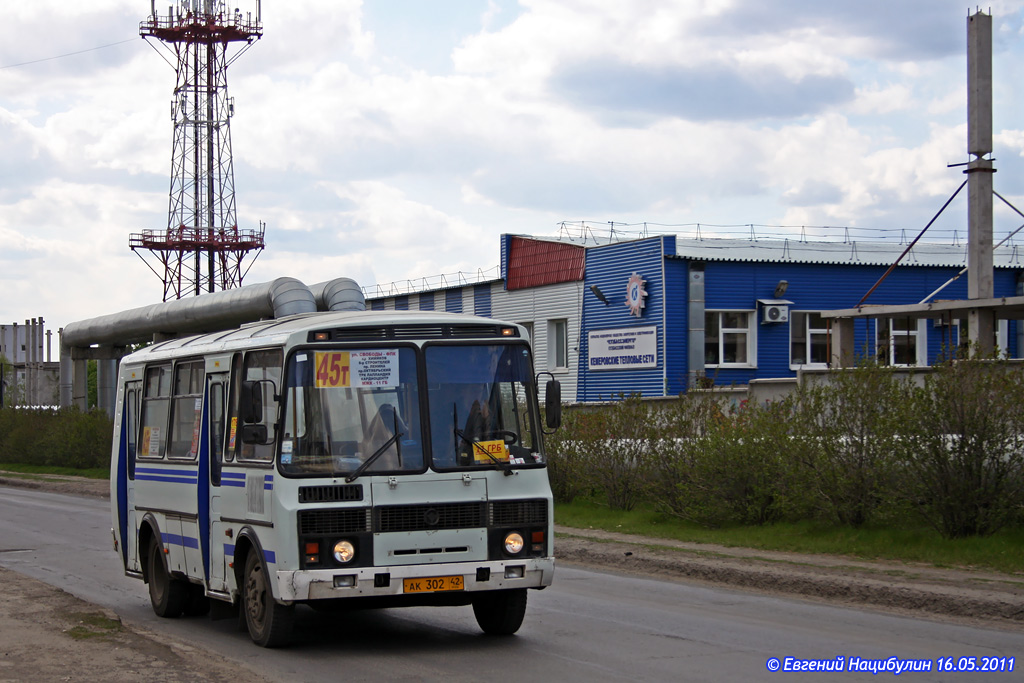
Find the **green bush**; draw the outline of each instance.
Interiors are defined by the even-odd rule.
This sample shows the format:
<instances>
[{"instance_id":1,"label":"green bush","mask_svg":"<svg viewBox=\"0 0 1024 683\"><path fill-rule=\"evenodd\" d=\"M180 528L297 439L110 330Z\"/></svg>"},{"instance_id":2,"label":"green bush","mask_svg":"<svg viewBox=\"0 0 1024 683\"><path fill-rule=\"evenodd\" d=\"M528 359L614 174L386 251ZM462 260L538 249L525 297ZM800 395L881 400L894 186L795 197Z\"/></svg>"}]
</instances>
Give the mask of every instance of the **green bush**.
<instances>
[{"instance_id":1,"label":"green bush","mask_svg":"<svg viewBox=\"0 0 1024 683\"><path fill-rule=\"evenodd\" d=\"M658 440L659 429L652 404L643 401L637 396L631 396L613 406L602 414L603 420L590 434L590 452L587 461L589 477L595 486L602 492L609 507L618 510L632 510L645 496L649 487L649 471L652 460L651 452Z\"/></svg>"},{"instance_id":2,"label":"green bush","mask_svg":"<svg viewBox=\"0 0 1024 683\"><path fill-rule=\"evenodd\" d=\"M588 456L591 452L593 443L605 434L600 414L583 410L566 410L563 414L562 426L553 434L546 437L548 460L548 473L554 499L561 503L570 503L578 497L586 494L591 487L588 470Z\"/></svg>"},{"instance_id":3,"label":"green bush","mask_svg":"<svg viewBox=\"0 0 1024 683\"><path fill-rule=\"evenodd\" d=\"M923 388L915 391L906 438L901 442L904 446L903 460L912 477L914 501L928 522L947 539L990 534L1019 519L1024 486L1024 369L1001 361L958 361L944 364L926 378Z\"/></svg>"},{"instance_id":4,"label":"green bush","mask_svg":"<svg viewBox=\"0 0 1024 683\"><path fill-rule=\"evenodd\" d=\"M801 441L800 458L794 465L805 468L800 480L817 512L831 521L856 527L887 517L898 517L905 508L905 483L901 479L906 470L899 461L897 444L906 423L913 390L912 380L899 378L891 370L869 363L856 369L829 374L829 383L806 387L794 395L799 404L794 423L794 438Z\"/></svg>"},{"instance_id":5,"label":"green bush","mask_svg":"<svg viewBox=\"0 0 1024 683\"><path fill-rule=\"evenodd\" d=\"M50 409L42 408L0 408L0 463L66 467L85 469L108 467L112 444L112 422L103 411L95 410L83 412L75 408Z\"/></svg>"},{"instance_id":6,"label":"green bush","mask_svg":"<svg viewBox=\"0 0 1024 683\"><path fill-rule=\"evenodd\" d=\"M1024 367L1003 362L958 362L931 367L921 380L873 364L830 375L824 383L804 387L781 401L729 407L714 393L694 391L673 402L649 402L633 396L614 405L568 411L562 430L549 441L550 473L557 502L586 497L603 501L611 509L630 510L645 502L665 514L708 526L761 525L777 522L823 521L857 529L870 525L905 526L908 514L916 509L945 538L990 534L1007 525L1024 525Z\"/></svg>"},{"instance_id":7,"label":"green bush","mask_svg":"<svg viewBox=\"0 0 1024 683\"><path fill-rule=\"evenodd\" d=\"M734 524L764 525L790 517L797 491L792 485L792 450L794 443L790 436L789 423L792 403L788 400L760 405L746 404L731 414L720 414L720 418L706 421L704 433L696 438L682 440L680 449L673 454L676 473L685 475L677 480L672 500L665 497L655 502L679 517L712 527ZM688 466L689 472L679 472ZM702 414L691 410L690 414Z\"/></svg>"}]
</instances>

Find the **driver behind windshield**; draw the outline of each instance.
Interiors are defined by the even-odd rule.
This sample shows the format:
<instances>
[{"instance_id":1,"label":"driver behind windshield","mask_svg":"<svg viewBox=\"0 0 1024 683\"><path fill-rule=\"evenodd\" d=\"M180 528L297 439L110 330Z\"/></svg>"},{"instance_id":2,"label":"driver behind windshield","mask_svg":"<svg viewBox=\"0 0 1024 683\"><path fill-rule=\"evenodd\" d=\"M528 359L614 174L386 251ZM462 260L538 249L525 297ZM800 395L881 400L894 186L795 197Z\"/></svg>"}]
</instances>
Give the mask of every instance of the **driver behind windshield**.
<instances>
[{"instance_id":1,"label":"driver behind windshield","mask_svg":"<svg viewBox=\"0 0 1024 683\"><path fill-rule=\"evenodd\" d=\"M461 444L461 452L468 463L472 463L474 459L474 447L472 442L486 441L496 428L488 400L484 397L473 400L463 432L465 436Z\"/></svg>"}]
</instances>

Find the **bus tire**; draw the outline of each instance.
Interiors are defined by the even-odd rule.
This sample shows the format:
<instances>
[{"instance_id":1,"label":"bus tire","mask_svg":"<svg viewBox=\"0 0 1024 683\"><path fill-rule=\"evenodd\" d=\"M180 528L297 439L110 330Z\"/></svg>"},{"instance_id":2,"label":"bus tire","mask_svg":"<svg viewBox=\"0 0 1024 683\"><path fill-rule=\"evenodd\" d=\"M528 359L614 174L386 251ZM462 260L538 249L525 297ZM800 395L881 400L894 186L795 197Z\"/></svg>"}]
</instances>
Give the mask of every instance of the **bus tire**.
<instances>
[{"instance_id":1,"label":"bus tire","mask_svg":"<svg viewBox=\"0 0 1024 683\"><path fill-rule=\"evenodd\" d=\"M290 639L294 617L294 606L279 604L273 597L266 566L256 549L252 549L248 554L244 571L242 605L249 634L254 643L262 647L272 648L284 646Z\"/></svg>"},{"instance_id":2,"label":"bus tire","mask_svg":"<svg viewBox=\"0 0 1024 683\"><path fill-rule=\"evenodd\" d=\"M149 592L152 608L157 615L164 618L175 618L181 615L184 609L187 598L187 584L170 576L164 562L163 551L158 540L154 537L150 542L147 555L148 559L148 576Z\"/></svg>"},{"instance_id":3,"label":"bus tire","mask_svg":"<svg viewBox=\"0 0 1024 683\"><path fill-rule=\"evenodd\" d=\"M480 628L488 635L511 635L517 632L524 620L527 602L527 589L504 590L482 593L474 596L472 604L475 617Z\"/></svg>"}]
</instances>

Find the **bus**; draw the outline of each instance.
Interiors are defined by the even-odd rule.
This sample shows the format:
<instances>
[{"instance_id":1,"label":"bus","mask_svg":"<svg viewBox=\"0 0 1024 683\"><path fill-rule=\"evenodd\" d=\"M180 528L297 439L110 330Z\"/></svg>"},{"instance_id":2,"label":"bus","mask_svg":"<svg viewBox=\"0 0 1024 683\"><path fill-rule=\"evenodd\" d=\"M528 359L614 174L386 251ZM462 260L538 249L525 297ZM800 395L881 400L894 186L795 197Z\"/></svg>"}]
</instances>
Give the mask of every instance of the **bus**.
<instances>
[{"instance_id":1,"label":"bus","mask_svg":"<svg viewBox=\"0 0 1024 683\"><path fill-rule=\"evenodd\" d=\"M553 509L542 436L560 423L560 387L553 377L545 381L543 415L538 387L545 373L535 375L530 344L523 326L470 315L423 311L308 312L244 325L236 329L163 340L124 357L119 364L110 477L114 546L128 576L144 580L156 615L236 615L257 646L274 647L288 644L298 604L334 609L436 605L470 607L485 634L514 634L523 622L529 589L544 589L553 579Z\"/></svg>"}]
</instances>

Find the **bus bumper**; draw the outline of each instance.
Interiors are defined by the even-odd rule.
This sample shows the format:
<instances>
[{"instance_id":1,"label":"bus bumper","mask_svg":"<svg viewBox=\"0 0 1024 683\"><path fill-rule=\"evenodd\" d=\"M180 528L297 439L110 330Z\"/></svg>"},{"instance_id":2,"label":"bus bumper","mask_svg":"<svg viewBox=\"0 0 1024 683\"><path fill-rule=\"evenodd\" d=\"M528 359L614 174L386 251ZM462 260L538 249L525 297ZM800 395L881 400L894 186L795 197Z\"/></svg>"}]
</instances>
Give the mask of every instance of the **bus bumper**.
<instances>
[{"instance_id":1,"label":"bus bumper","mask_svg":"<svg viewBox=\"0 0 1024 683\"><path fill-rule=\"evenodd\" d=\"M536 588L551 585L554 569L554 557L491 561L384 567L356 568L349 570L341 568L318 570L278 571L276 575L279 600L287 602L355 597L374 597L407 595L406 580L435 579L461 577L462 591L469 592L522 588ZM410 590L414 582L410 581Z\"/></svg>"}]
</instances>

